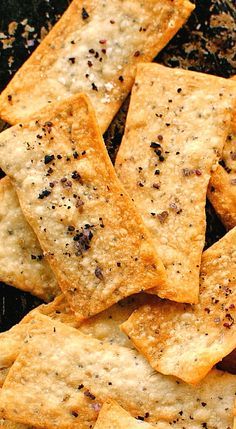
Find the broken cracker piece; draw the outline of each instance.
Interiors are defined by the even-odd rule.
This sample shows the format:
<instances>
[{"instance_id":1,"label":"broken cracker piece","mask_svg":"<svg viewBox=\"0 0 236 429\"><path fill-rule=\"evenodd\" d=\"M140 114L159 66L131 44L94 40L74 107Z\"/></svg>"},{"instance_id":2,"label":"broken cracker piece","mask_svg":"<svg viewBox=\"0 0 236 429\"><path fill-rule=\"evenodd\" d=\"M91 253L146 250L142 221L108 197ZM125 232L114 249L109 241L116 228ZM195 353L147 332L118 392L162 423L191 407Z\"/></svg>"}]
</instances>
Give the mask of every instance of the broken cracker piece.
<instances>
[{"instance_id":1,"label":"broken cracker piece","mask_svg":"<svg viewBox=\"0 0 236 429\"><path fill-rule=\"evenodd\" d=\"M102 404L109 399L114 400L134 417L145 416L146 421L153 424L159 429L166 429L173 425L178 429L182 428L193 429L201 429L205 426L210 429L226 429L232 427L236 380L235 376L214 370L197 386L190 386L173 378L154 372L144 358L135 351L84 336L74 329L58 322L52 321L47 316L41 316L38 322L38 333L36 333L36 323L30 340L22 349L20 354L11 369L1 391L0 410L4 418L42 428L54 429L58 427L85 429L93 427Z\"/></svg>"},{"instance_id":2,"label":"broken cracker piece","mask_svg":"<svg viewBox=\"0 0 236 429\"><path fill-rule=\"evenodd\" d=\"M82 91L89 95L96 112L102 133L106 130L112 119L129 93L133 83L137 63L151 61L157 54L170 40L186 21L195 6L187 0L136 0L90 1L74 0L63 16L36 50L16 74L0 97L0 114L3 119L12 124L18 123L52 102L62 100Z\"/></svg>"},{"instance_id":3,"label":"broken cracker piece","mask_svg":"<svg viewBox=\"0 0 236 429\"><path fill-rule=\"evenodd\" d=\"M26 123L20 124L7 130L0 135L0 165L9 176L15 186L24 215L35 232L60 287L65 294L70 305L79 319L85 319L105 309L127 296L162 284L165 280L165 271L163 265L156 252L150 236L132 202L117 178L104 144L89 100L83 94L61 103L50 107Z\"/></svg>"},{"instance_id":4,"label":"broken cracker piece","mask_svg":"<svg viewBox=\"0 0 236 429\"><path fill-rule=\"evenodd\" d=\"M178 377L188 383L197 383L202 380L215 364L221 360L236 348L236 227L219 241L203 253L201 268L200 298L199 303L193 306L159 300L136 310L122 326L123 331L128 335L138 349L147 359L153 368L162 373Z\"/></svg>"},{"instance_id":5,"label":"broken cracker piece","mask_svg":"<svg viewBox=\"0 0 236 429\"><path fill-rule=\"evenodd\" d=\"M231 120L231 115L236 95L236 83L230 80L185 70L168 68L155 64L139 64L128 113L125 133L117 156L116 167L119 176L136 205L154 239L167 271L167 285L155 292L162 298L167 298L178 302L197 303L199 290L199 272L202 252L205 240L205 212L206 194L212 166L221 154Z\"/></svg>"},{"instance_id":6,"label":"broken cracker piece","mask_svg":"<svg viewBox=\"0 0 236 429\"><path fill-rule=\"evenodd\" d=\"M140 419L135 419L127 412L114 401L108 401L103 405L98 417L98 419L95 425L95 429L151 429L152 426L142 420L145 417L140 416Z\"/></svg>"},{"instance_id":7,"label":"broken cracker piece","mask_svg":"<svg viewBox=\"0 0 236 429\"><path fill-rule=\"evenodd\" d=\"M9 178L6 177L0 180L0 197L1 201L0 208L0 280L17 288L31 293L47 302L51 301L59 292L55 277L49 265L45 259L37 238L34 232L27 222L20 207L18 198Z\"/></svg>"}]
</instances>

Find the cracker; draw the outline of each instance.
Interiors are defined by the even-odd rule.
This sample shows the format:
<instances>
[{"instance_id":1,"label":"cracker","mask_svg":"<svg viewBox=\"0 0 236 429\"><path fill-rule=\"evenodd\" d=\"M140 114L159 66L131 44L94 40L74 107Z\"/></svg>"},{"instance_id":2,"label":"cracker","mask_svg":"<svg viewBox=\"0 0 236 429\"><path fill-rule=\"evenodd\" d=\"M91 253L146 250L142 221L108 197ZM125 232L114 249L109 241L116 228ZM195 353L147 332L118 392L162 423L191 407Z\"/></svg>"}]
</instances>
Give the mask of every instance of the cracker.
<instances>
[{"instance_id":1,"label":"cracker","mask_svg":"<svg viewBox=\"0 0 236 429\"><path fill-rule=\"evenodd\" d=\"M229 134L225 144L222 156L222 162L224 166L219 165L216 170L212 174L209 184L207 196L214 207L216 212L227 229L230 229L236 226L236 112L233 117Z\"/></svg>"},{"instance_id":2,"label":"cracker","mask_svg":"<svg viewBox=\"0 0 236 429\"><path fill-rule=\"evenodd\" d=\"M33 295L37 296L47 302L51 300L59 293L59 289L52 271L44 257L37 238L34 232L29 225L23 215L16 192L10 182L9 178L5 177L0 182L0 198L1 202L0 207L0 280L22 290L29 292Z\"/></svg>"},{"instance_id":3,"label":"cracker","mask_svg":"<svg viewBox=\"0 0 236 429\"><path fill-rule=\"evenodd\" d=\"M95 429L138 429L142 428L147 429L151 429L151 426L147 423L141 420L137 420L135 419L114 401L107 401L103 406L99 414L98 420L95 425Z\"/></svg>"},{"instance_id":4,"label":"cracker","mask_svg":"<svg viewBox=\"0 0 236 429\"><path fill-rule=\"evenodd\" d=\"M219 165L217 169L212 174L208 189L208 197L215 209L221 220L227 229L230 229L236 226L236 105L235 107L230 129L225 143L222 155L222 163L223 167ZM236 80L236 76L231 79Z\"/></svg>"},{"instance_id":5,"label":"cracker","mask_svg":"<svg viewBox=\"0 0 236 429\"><path fill-rule=\"evenodd\" d=\"M144 294L139 294L123 300L102 312L81 323L78 321L63 295L59 296L51 303L46 305L42 305L33 310L16 325L9 330L0 334L0 386L2 386L8 373L9 369L17 357L31 328L35 318L39 314L45 315L54 320L59 321L80 330L83 334L92 336L100 340L121 345L125 347L134 348L133 344L120 329L119 326L129 318L135 309L151 300L150 297Z\"/></svg>"},{"instance_id":6,"label":"cracker","mask_svg":"<svg viewBox=\"0 0 236 429\"><path fill-rule=\"evenodd\" d=\"M155 64L139 65L130 104L124 137L116 161L116 169L120 178L133 199L154 239L167 270L168 286L157 292L160 297L180 302L194 303L198 302L199 284L199 269L205 238L205 211L206 193L212 166L217 161L217 156L222 150L227 134L227 128L230 124L233 101L236 94L236 84L229 80L185 70L168 68Z\"/></svg>"},{"instance_id":7,"label":"cracker","mask_svg":"<svg viewBox=\"0 0 236 429\"><path fill-rule=\"evenodd\" d=\"M236 345L236 232L236 227L224 237L203 253L201 269L200 297L199 303L193 306L168 301L162 302L156 302L137 309L127 321L123 324L122 328L140 351L146 357L153 368L164 374L170 374L180 378L189 383L196 383L203 379L215 364L235 349Z\"/></svg>"},{"instance_id":8,"label":"cracker","mask_svg":"<svg viewBox=\"0 0 236 429\"><path fill-rule=\"evenodd\" d=\"M77 330L55 321L51 321L46 316L43 324L42 317L38 325L39 333L34 335L24 347L12 367L1 391L0 412L3 412L3 417L21 423L33 425L44 428L71 428L86 429L93 426L102 403L110 399L116 401L134 417L143 416L147 422L152 423L160 429L166 429L173 425L178 429L182 428L191 429L201 429L205 427L209 429L223 429L232 428L233 412L233 405L235 397L236 379L233 375L214 370L195 388L173 378L154 372L145 359L135 351L123 347L102 342L80 334Z\"/></svg>"},{"instance_id":9,"label":"cracker","mask_svg":"<svg viewBox=\"0 0 236 429\"><path fill-rule=\"evenodd\" d=\"M63 16L24 65L16 74L0 97L0 114L3 119L12 124L18 123L52 102L67 98L82 91L89 95L96 111L101 131L105 132L112 119L131 89L136 71L136 64L140 62L150 62L161 49L166 45L188 18L195 6L187 0L126 0L105 1L93 0L74 0Z\"/></svg>"},{"instance_id":10,"label":"cracker","mask_svg":"<svg viewBox=\"0 0 236 429\"><path fill-rule=\"evenodd\" d=\"M160 285L165 281L165 273L163 265L157 254L149 233L135 207L116 176L99 131L89 99L82 95L77 95L71 99L52 106L30 121L11 128L2 133L0 137L0 165L14 183L24 215L36 234L54 273L59 285L78 318L87 318L107 308L121 299L134 293Z\"/></svg>"}]
</instances>

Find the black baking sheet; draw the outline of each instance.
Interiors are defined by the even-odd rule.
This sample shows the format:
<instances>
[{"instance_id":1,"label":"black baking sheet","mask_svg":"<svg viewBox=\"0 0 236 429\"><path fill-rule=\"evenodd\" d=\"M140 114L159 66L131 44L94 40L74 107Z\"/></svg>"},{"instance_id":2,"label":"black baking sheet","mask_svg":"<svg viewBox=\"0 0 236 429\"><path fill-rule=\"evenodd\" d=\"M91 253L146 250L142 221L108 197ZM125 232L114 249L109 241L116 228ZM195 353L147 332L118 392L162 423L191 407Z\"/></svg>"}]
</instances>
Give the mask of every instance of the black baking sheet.
<instances>
[{"instance_id":1,"label":"black baking sheet","mask_svg":"<svg viewBox=\"0 0 236 429\"><path fill-rule=\"evenodd\" d=\"M156 61L171 67L180 67L212 74L228 78L236 73L236 0L195 0L196 9L188 22L162 52L157 56ZM4 88L17 70L29 56L70 3L66 0L0 0L0 91ZM27 293L22 292L0 282L0 332L8 329L17 322L31 309L39 304L39 300ZM110 155L113 161L120 143L123 132L126 113L128 104L128 99L105 134L105 140ZM210 245L221 237L225 232L224 228L217 218L211 206L207 203L207 223L206 246ZM0 131L7 125L0 122Z\"/></svg>"}]
</instances>

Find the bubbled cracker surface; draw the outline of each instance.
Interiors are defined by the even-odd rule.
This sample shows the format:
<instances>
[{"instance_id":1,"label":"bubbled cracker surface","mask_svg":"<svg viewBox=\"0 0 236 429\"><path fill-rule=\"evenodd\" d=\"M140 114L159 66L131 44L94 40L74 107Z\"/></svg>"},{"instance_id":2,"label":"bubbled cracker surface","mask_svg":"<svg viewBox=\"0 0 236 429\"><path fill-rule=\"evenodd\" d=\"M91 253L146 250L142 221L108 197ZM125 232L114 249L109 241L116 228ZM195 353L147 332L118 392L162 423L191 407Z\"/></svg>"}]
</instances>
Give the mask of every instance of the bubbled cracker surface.
<instances>
[{"instance_id":1,"label":"bubbled cracker surface","mask_svg":"<svg viewBox=\"0 0 236 429\"><path fill-rule=\"evenodd\" d=\"M222 151L230 123L236 88L235 83L228 80L202 74L183 70L166 68L155 64L139 65L139 67L131 98L124 137L116 159L116 169L120 178L129 192L154 239L167 271L168 283L158 295L162 297L182 302L196 303L198 299L200 262L205 239L205 213L206 193L212 166L216 162Z\"/></svg>"}]
</instances>

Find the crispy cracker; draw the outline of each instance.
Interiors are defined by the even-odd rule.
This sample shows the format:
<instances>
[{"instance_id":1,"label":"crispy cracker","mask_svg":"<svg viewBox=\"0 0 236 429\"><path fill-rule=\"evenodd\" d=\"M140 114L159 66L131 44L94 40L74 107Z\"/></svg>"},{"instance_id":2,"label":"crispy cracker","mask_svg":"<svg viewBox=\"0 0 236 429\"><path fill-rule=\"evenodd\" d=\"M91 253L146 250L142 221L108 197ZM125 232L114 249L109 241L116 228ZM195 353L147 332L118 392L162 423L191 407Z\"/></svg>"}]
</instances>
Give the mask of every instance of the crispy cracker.
<instances>
[{"instance_id":1,"label":"crispy cracker","mask_svg":"<svg viewBox=\"0 0 236 429\"><path fill-rule=\"evenodd\" d=\"M34 232L29 225L23 215L16 192L10 182L9 178L6 177L0 181L0 198L1 202L0 207L0 280L17 288L31 293L48 302L59 293L59 289L52 271L44 257L37 238Z\"/></svg>"},{"instance_id":2,"label":"crispy cracker","mask_svg":"<svg viewBox=\"0 0 236 429\"><path fill-rule=\"evenodd\" d=\"M168 42L189 17L195 6L187 0L124 0L105 1L93 0L74 0L63 16L40 45L14 77L0 97L0 114L2 118L11 124L15 124L25 119L51 102L67 98L82 91L89 95L96 111L101 131L105 131L132 87L137 63L151 61L155 56Z\"/></svg>"},{"instance_id":3,"label":"crispy cracker","mask_svg":"<svg viewBox=\"0 0 236 429\"><path fill-rule=\"evenodd\" d=\"M107 401L103 406L99 414L99 416L95 425L95 429L138 429L142 428L147 429L151 429L151 426L147 423L141 420L142 419L136 420L127 412L114 401Z\"/></svg>"},{"instance_id":4,"label":"crispy cracker","mask_svg":"<svg viewBox=\"0 0 236 429\"><path fill-rule=\"evenodd\" d=\"M122 325L122 329L132 340L141 353L145 355L152 367L164 374L170 374L178 377L189 383L196 383L203 379L213 366L232 351L236 346L236 231L236 227L224 237L203 253L201 269L200 297L199 303L193 306L167 301L153 303L137 309L127 321Z\"/></svg>"},{"instance_id":5,"label":"crispy cracker","mask_svg":"<svg viewBox=\"0 0 236 429\"><path fill-rule=\"evenodd\" d=\"M42 322L42 315L38 325L40 333L36 334L36 327L28 343L24 347L12 367L1 391L0 412L3 412L3 417L18 422L50 429L55 427L86 429L94 424L98 411L103 403L109 399L116 401L134 417L145 416L147 422L153 423L157 428L166 429L173 425L178 429L182 428L191 429L200 429L207 425L208 429L223 429L232 428L233 412L233 406L236 388L236 376L214 370L195 388L173 378L154 372L145 359L135 351L123 347L102 342L83 335L73 328L47 318Z\"/></svg>"},{"instance_id":6,"label":"crispy cracker","mask_svg":"<svg viewBox=\"0 0 236 429\"><path fill-rule=\"evenodd\" d=\"M236 112L233 117L229 134L225 144L222 156L222 162L223 166L219 165L216 170L212 174L209 184L207 196L214 207L221 220L227 229L230 229L236 226Z\"/></svg>"},{"instance_id":7,"label":"crispy cracker","mask_svg":"<svg viewBox=\"0 0 236 429\"><path fill-rule=\"evenodd\" d=\"M90 102L84 95L78 95L67 101L52 106L30 121L11 128L2 133L0 137L0 165L14 183L24 215L38 237L41 246L54 273L59 285L78 318L87 318L107 308L121 299L134 293L160 285L165 281L165 273L163 265L156 252L149 233L135 207L116 176L99 131Z\"/></svg>"},{"instance_id":8,"label":"crispy cracker","mask_svg":"<svg viewBox=\"0 0 236 429\"><path fill-rule=\"evenodd\" d=\"M130 317L134 310L150 301L150 296L143 294L139 294L127 298L123 300L104 311L81 323L78 321L63 295L59 296L52 302L46 305L42 305L31 311L28 315L23 318L21 322L13 327L9 330L0 334L0 386L2 386L8 373L9 369L17 357L27 336L37 314L42 314L47 316L54 320L59 321L80 330L83 334L91 336L100 340L121 345L125 347L134 348L133 344L120 329L119 326L123 323Z\"/></svg>"},{"instance_id":9,"label":"crispy cracker","mask_svg":"<svg viewBox=\"0 0 236 429\"><path fill-rule=\"evenodd\" d=\"M194 303L198 302L200 261L205 239L205 212L206 192L212 166L223 147L231 117L232 108L236 91L236 84L229 80L194 72L178 69L171 69L155 64L139 65L130 104L124 137L116 161L116 170L139 210L157 245L167 271L168 285L157 292L159 296L180 302Z\"/></svg>"},{"instance_id":10,"label":"crispy cracker","mask_svg":"<svg viewBox=\"0 0 236 429\"><path fill-rule=\"evenodd\" d=\"M221 220L228 230L236 226L236 112L236 105L235 107L235 111L233 115L231 125L224 147L222 155L222 166L219 165L217 169L212 174L208 189L208 197L215 209ZM236 76L231 79L236 79Z\"/></svg>"}]
</instances>

